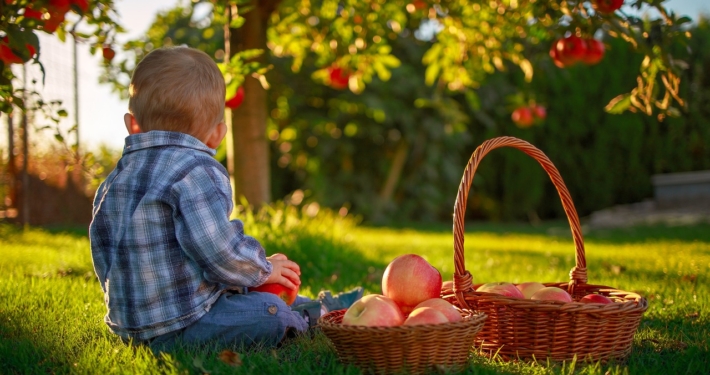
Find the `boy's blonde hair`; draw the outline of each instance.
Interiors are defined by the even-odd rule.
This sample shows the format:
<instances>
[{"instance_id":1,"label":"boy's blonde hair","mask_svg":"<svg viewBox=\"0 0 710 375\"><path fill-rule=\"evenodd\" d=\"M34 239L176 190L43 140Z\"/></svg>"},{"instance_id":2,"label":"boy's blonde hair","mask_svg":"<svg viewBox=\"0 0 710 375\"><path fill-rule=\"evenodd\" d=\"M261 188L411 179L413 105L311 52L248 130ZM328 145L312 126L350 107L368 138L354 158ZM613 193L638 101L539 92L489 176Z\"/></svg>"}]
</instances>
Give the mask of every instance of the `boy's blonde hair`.
<instances>
[{"instance_id":1,"label":"boy's blonde hair","mask_svg":"<svg viewBox=\"0 0 710 375\"><path fill-rule=\"evenodd\" d=\"M199 136L223 120L225 97L225 81L215 62L204 52L189 47L167 47L153 50L140 61L133 73L129 90L129 109L144 132L155 130L177 131Z\"/></svg>"}]
</instances>

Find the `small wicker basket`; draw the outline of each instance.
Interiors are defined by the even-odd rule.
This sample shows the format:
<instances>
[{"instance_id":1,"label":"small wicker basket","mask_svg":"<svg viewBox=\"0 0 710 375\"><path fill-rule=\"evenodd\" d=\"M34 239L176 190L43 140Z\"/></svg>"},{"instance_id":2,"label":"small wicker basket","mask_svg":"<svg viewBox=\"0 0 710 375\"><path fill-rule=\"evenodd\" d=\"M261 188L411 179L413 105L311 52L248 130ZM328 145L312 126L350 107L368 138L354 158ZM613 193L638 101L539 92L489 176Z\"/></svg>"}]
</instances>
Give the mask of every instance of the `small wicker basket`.
<instances>
[{"instance_id":1,"label":"small wicker basket","mask_svg":"<svg viewBox=\"0 0 710 375\"><path fill-rule=\"evenodd\" d=\"M475 336L481 329L486 318L485 314L463 309L459 309L464 319L459 322L430 325L384 327L374 327L343 325L342 318L346 310L339 310L328 313L321 317L318 324L322 331L334 345L340 362L352 364L368 373L391 374L406 371L411 374L422 374L434 367L442 369L456 369L466 365L472 351ZM448 302L454 302L451 298Z\"/></svg>"},{"instance_id":2,"label":"small wicker basket","mask_svg":"<svg viewBox=\"0 0 710 375\"><path fill-rule=\"evenodd\" d=\"M526 141L511 137L499 137L486 141L475 150L465 170L454 207L454 257L455 269L453 287L449 290L443 290L441 294L451 296L458 307L483 312L489 317L475 340L476 346L484 354L490 356L497 355L507 360L546 360L561 361L574 359L600 361L625 358L630 354L634 335L648 306L648 301L637 294L606 286L587 284L587 274L585 252L580 223L570 195L557 169L544 153ZM482 158L491 150L506 146L516 148L538 161L550 177L559 194L570 225L576 250L576 264L570 272L570 282L543 283L547 286L557 286L569 292L575 302L569 303L508 298L501 295L474 291L480 285L473 285L471 274L465 269L464 252L464 216L468 195L475 172ZM593 293L600 294L611 298L615 302L610 304L587 304L576 302L585 295Z\"/></svg>"}]
</instances>

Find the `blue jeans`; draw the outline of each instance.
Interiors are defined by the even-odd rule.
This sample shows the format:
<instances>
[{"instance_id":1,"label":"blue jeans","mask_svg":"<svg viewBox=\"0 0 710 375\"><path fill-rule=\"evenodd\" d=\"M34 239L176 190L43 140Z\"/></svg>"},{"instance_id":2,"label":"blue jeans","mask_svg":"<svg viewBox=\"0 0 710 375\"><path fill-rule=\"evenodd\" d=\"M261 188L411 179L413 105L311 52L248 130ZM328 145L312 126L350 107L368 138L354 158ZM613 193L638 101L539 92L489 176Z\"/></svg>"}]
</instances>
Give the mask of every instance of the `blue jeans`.
<instances>
[{"instance_id":1,"label":"blue jeans","mask_svg":"<svg viewBox=\"0 0 710 375\"><path fill-rule=\"evenodd\" d=\"M211 307L209 311L195 323L181 330L156 337L148 343L153 350L170 350L178 340L185 344L199 344L216 342L222 345L237 344L253 345L257 343L272 346L278 345L285 337L287 333L304 332L308 329L308 323L300 313L294 311L282 300L274 294L259 292L252 292L245 294L234 294L226 291ZM312 301L311 299L299 295L293 305L296 305Z\"/></svg>"}]
</instances>

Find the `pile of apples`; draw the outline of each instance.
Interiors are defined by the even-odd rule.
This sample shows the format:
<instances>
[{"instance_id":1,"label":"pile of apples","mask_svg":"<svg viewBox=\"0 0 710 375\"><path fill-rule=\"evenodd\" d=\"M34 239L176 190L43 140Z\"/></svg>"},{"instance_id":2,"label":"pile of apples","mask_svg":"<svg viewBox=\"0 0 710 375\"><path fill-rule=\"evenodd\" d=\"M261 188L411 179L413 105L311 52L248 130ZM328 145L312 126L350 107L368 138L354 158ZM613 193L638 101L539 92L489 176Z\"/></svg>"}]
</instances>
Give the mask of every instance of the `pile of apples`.
<instances>
[{"instance_id":1,"label":"pile of apples","mask_svg":"<svg viewBox=\"0 0 710 375\"><path fill-rule=\"evenodd\" d=\"M462 315L452 304L441 298L442 280L440 272L419 255L413 254L407 254L396 257L387 267L382 277L382 294L374 294L366 295L349 307L343 316L342 325L354 325L376 327L384 327L418 325L430 325L462 321Z\"/></svg>"},{"instance_id":2,"label":"pile of apples","mask_svg":"<svg viewBox=\"0 0 710 375\"><path fill-rule=\"evenodd\" d=\"M513 298L550 301L573 302L573 300L569 293L558 287L547 286L538 282L526 282L515 285L507 282L495 282L481 285L476 290L477 292L494 293ZM614 302L609 298L599 294L587 294L577 302L586 303L591 303L608 304Z\"/></svg>"}]
</instances>

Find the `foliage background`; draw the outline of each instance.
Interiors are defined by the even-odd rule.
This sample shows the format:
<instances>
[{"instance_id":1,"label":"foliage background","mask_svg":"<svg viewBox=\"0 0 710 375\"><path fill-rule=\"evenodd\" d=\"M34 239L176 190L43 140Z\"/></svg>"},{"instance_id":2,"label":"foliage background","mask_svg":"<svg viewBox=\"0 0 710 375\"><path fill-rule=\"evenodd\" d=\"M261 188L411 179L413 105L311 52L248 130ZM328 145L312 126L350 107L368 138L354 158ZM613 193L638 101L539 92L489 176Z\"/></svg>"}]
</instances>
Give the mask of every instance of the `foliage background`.
<instances>
[{"instance_id":1,"label":"foliage background","mask_svg":"<svg viewBox=\"0 0 710 375\"><path fill-rule=\"evenodd\" d=\"M527 84L518 69L495 74L477 91L477 95L447 95L444 91L424 85L421 58L428 43L412 37L401 38L393 52L403 63L388 82L374 81L360 96L312 84L307 69L293 75L277 59L270 80L275 83L272 95L271 127L274 197L283 196L294 189L306 188L314 199L330 207L347 204L371 221L448 221L466 161L481 142L496 136L509 135L527 140L545 152L561 172L581 216L613 205L640 201L652 197L651 175L655 174L710 169L710 150L703 140L710 137L706 119L710 116L710 81L706 72L710 71L710 29L706 19L701 19L693 30L689 48L677 53L691 63L685 72L683 92L689 101L689 111L676 118L667 118L662 122L656 118L632 113L613 115L603 111L604 104L625 88L633 85L642 56L635 54L623 43L615 39L607 39L607 55L599 65L558 69L547 59L533 62L539 66L531 83ZM529 157L515 150L497 150L487 156L476 175L467 213L467 217L497 220L516 220L560 218L564 215L558 195L541 168ZM524 100L534 100L547 106L547 119L543 124L526 129L517 128L509 118L521 87ZM389 201L383 202L380 196L401 144L409 145L396 190Z\"/></svg>"},{"instance_id":2,"label":"foliage background","mask_svg":"<svg viewBox=\"0 0 710 375\"><path fill-rule=\"evenodd\" d=\"M599 65L557 69L544 54L532 61L536 71L532 81L527 83L519 69L511 65L507 71L492 74L480 88L455 94L441 86L427 86L422 60L433 41L415 30L404 29L392 44L394 54L402 63L385 83L375 75L362 94L330 88L320 78L314 56L306 56L298 73L292 70L293 59L266 54L273 68L268 73L270 114L267 134L271 142L272 197L279 199L303 192L305 203L316 202L325 207L355 213L368 222L382 224L401 222L448 222L465 163L479 143L496 136L508 135L525 139L544 151L560 170L581 217L610 206L652 198L651 178L653 174L710 169L710 150L704 140L709 139L710 97L710 24L703 17L693 26L688 48L677 47L676 55L690 64L683 77L683 97L689 101L689 111L661 122L656 117L627 113L616 115L605 113L602 107L618 94L633 87L642 57L618 39L606 38L607 55ZM564 214L555 190L541 168L530 158L515 150L498 150L487 156L476 175L466 214L468 219L511 221L561 218ZM195 20L191 7L178 6L157 15L153 25L144 38L127 43L123 48L136 57L109 68L129 71L146 52L163 45L187 44L204 50L219 62L223 53L223 25L217 20ZM509 116L517 105L531 100L547 106L547 120L530 128L518 129ZM127 81L111 81L109 70L103 79L124 95ZM226 164L226 147L222 147L217 157ZM548 46L542 42L528 48L545 50ZM103 160L105 174L111 170L111 161Z\"/></svg>"}]
</instances>

